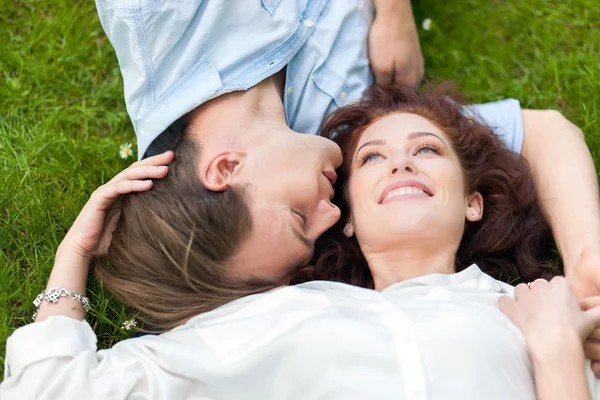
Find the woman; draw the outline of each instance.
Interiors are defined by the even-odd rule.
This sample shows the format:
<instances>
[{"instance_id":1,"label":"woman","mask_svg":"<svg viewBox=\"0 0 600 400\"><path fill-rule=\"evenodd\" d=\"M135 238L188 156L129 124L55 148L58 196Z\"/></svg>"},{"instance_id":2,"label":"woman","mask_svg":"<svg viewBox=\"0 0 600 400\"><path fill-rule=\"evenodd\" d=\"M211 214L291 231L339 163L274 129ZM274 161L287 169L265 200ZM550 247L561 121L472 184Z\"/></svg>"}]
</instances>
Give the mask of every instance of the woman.
<instances>
[{"instance_id":1,"label":"woman","mask_svg":"<svg viewBox=\"0 0 600 400\"><path fill-rule=\"evenodd\" d=\"M95 192L62 243L56 258L71 268L69 275L52 274L48 285L66 288L55 304L51 295L41 302L37 322L15 331L7 343L6 378L0 387L0 397L5 398L185 398L234 399L391 398L531 399L535 396L526 344L514 325L497 310L496 301L511 288L484 275L475 266L454 274L454 258L450 253L458 250L465 219L477 221L483 217L483 195L471 192L463 183L461 163L444 131L415 114L406 114L422 125L403 136L414 136L411 140L430 140L415 153L422 158L444 151L445 158L428 181L420 175L411 183L411 192L395 187L374 197L378 174L351 173L348 196L364 194L352 203L346 235L356 235L371 267L375 290L334 282L319 281L279 288L240 299L190 319L162 335L126 340L107 350L96 352L94 335L84 319L82 295L91 256L105 252L111 234L112 206L119 194L147 190L161 183L144 180L164 177L173 154L167 153L138 163ZM585 337L596 322L591 313L581 313L564 283L551 283L550 293L556 285L570 302L560 313L575 321L554 338ZM383 207L404 204L391 197L412 196L411 210L393 223L369 230L367 218L373 218ZM531 351L538 348L545 355L549 347L528 339L547 326L543 320L528 329L519 321L519 313L532 307L513 307L511 302L504 306L523 330ZM381 246L392 245L391 235L400 240L411 253L404 253L402 265L391 265ZM583 368L572 381L580 386L565 388L571 396L579 389L584 399ZM536 369L536 379L546 382L557 370L552 364L547 373L542 367ZM384 155L361 154L361 170ZM417 173L416 164L407 164L389 173ZM413 263L425 254L423 245L438 256L429 258L427 264ZM196 265L178 264L185 278ZM363 187L355 193L351 187L362 178ZM553 347L542 360L555 359ZM376 123L364 130L360 140L367 136ZM517 303L527 300L517 292ZM379 138L367 146L382 145Z\"/></svg>"},{"instance_id":2,"label":"woman","mask_svg":"<svg viewBox=\"0 0 600 400\"><path fill-rule=\"evenodd\" d=\"M343 211L340 222L320 239L320 255L312 276L383 290L399 282L422 276L420 283L443 287L460 274L444 278L430 274L452 274L475 262L490 274L506 281L516 280L529 281L549 274L538 260L548 231L537 203L526 162L504 147L489 128L463 116L459 108L449 99L448 86L441 86L421 97L411 89L399 87L388 89L373 87L359 104L338 110L327 121L323 134L334 140L342 149L345 161L340 169L335 201ZM563 324L557 317L562 312L568 316L567 303L575 315L580 314L573 296L564 280L553 280L554 290L562 295L548 298L549 289L543 283L534 299L555 303L554 307L526 304L533 301L528 288L521 284L516 290L520 309L503 297L500 306L524 332L535 365L538 398L580 398L574 394L585 389L580 344L581 335L562 340L547 334ZM553 380L545 362L552 364L551 353L562 358L579 375ZM540 335L544 322L527 323L538 316L530 309L550 311L552 324L546 323L546 335ZM486 290L495 286L481 274ZM549 350L558 343L567 344L561 351ZM471 266L463 273L478 274L477 266ZM453 299L437 293L443 300L439 307ZM519 345L518 339L508 339L504 344ZM449 316L437 319L430 315L429 319L439 323ZM463 306L456 315L465 318ZM501 285L503 291L513 292L507 285ZM501 349L503 341L496 337L497 345ZM468 294L462 293L461 300L468 300ZM460 347L461 336L453 344ZM479 293L477 303L485 299ZM564 388L552 383L565 383ZM407 313L418 311L409 307ZM470 342L467 351L475 346ZM420 324L419 317L411 316ZM498 351L510 352L508 348Z\"/></svg>"}]
</instances>

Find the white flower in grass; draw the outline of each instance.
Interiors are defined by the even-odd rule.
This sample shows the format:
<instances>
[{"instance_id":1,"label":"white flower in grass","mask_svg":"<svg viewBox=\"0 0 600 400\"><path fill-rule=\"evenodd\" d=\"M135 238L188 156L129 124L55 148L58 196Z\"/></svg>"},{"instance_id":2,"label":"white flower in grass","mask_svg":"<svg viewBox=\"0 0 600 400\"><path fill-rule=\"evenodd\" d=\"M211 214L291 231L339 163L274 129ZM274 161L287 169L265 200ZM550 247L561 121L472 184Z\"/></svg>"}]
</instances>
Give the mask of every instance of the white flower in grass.
<instances>
[{"instance_id":1,"label":"white flower in grass","mask_svg":"<svg viewBox=\"0 0 600 400\"><path fill-rule=\"evenodd\" d=\"M122 325L121 329L123 329L129 331L133 328L136 327L137 327L137 321L134 319L130 319L132 320L127 320L122 323Z\"/></svg>"},{"instance_id":2,"label":"white flower in grass","mask_svg":"<svg viewBox=\"0 0 600 400\"><path fill-rule=\"evenodd\" d=\"M429 18L425 18L422 23L422 27L425 31L429 31L431 29L432 25L432 20Z\"/></svg>"},{"instance_id":3,"label":"white flower in grass","mask_svg":"<svg viewBox=\"0 0 600 400\"><path fill-rule=\"evenodd\" d=\"M132 145L131 143L125 143L120 146L119 155L122 159L126 159L133 155L133 150L131 149Z\"/></svg>"}]
</instances>

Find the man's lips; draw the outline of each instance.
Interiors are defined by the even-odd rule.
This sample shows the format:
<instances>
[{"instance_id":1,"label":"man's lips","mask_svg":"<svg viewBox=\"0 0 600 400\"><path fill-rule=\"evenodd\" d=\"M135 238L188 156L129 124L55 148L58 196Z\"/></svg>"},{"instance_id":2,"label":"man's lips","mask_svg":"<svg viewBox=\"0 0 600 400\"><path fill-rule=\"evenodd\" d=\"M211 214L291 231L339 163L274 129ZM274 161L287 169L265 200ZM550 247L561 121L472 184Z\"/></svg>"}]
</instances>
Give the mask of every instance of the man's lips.
<instances>
[{"instance_id":1,"label":"man's lips","mask_svg":"<svg viewBox=\"0 0 600 400\"><path fill-rule=\"evenodd\" d=\"M428 196L430 197L434 195L433 191L429 187L423 183L419 181L415 180L401 180L394 182L387 186L380 195L378 200L378 204L382 204L388 194L393 191L398 189L411 187L420 189Z\"/></svg>"},{"instance_id":2,"label":"man's lips","mask_svg":"<svg viewBox=\"0 0 600 400\"><path fill-rule=\"evenodd\" d=\"M335 171L333 170L325 170L327 171L323 171L323 175L328 179L332 186L336 183L337 179L337 175Z\"/></svg>"},{"instance_id":3,"label":"man's lips","mask_svg":"<svg viewBox=\"0 0 600 400\"><path fill-rule=\"evenodd\" d=\"M337 179L337 175L335 171L331 170L326 170L328 171L323 171L323 174L327 179L329 185L330 191L330 192L328 197L330 201L334 196L335 192L333 186L335 183Z\"/></svg>"}]
</instances>

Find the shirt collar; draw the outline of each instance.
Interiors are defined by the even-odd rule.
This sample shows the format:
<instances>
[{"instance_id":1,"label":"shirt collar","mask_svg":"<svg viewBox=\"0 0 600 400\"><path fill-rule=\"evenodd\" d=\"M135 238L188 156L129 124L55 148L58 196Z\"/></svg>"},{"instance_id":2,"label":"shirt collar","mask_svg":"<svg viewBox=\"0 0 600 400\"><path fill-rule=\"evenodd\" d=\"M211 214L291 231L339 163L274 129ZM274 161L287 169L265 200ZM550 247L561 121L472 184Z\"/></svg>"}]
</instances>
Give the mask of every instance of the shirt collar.
<instances>
[{"instance_id":1,"label":"shirt collar","mask_svg":"<svg viewBox=\"0 0 600 400\"><path fill-rule=\"evenodd\" d=\"M469 288L476 288L496 292L501 292L508 293L509 285L503 284L490 276L482 272L476 264L472 264L471 266L459 272L451 274L435 273L411 279L393 284L381 291L388 292L408 287L421 286L449 286Z\"/></svg>"}]
</instances>

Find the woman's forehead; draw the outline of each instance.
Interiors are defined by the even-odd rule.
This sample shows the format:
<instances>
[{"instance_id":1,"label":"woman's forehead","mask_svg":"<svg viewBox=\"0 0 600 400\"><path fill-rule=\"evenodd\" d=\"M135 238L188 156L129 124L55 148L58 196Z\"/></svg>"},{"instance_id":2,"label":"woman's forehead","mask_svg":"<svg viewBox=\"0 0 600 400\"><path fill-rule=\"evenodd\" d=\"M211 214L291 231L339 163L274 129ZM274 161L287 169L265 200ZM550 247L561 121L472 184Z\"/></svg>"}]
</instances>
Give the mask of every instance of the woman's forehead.
<instances>
[{"instance_id":1,"label":"woman's forehead","mask_svg":"<svg viewBox=\"0 0 600 400\"><path fill-rule=\"evenodd\" d=\"M380 118L369 125L363 132L357 143L357 148L365 142L390 136L395 139L403 139L413 132L429 132L445 136L444 132L434 123L419 115L408 113L393 113Z\"/></svg>"}]
</instances>

